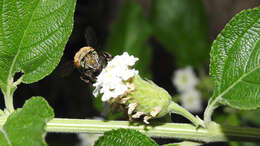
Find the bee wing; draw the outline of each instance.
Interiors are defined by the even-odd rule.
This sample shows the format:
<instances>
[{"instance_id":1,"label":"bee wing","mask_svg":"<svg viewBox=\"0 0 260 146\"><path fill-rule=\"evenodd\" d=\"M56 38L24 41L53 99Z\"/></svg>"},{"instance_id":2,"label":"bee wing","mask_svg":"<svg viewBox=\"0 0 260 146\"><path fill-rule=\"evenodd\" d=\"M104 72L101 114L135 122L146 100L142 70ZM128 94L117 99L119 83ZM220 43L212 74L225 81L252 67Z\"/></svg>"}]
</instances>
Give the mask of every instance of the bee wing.
<instances>
[{"instance_id":1,"label":"bee wing","mask_svg":"<svg viewBox=\"0 0 260 146\"><path fill-rule=\"evenodd\" d=\"M97 46L98 41L97 43L97 37L95 32L93 28L89 26L85 29L85 34L84 34L86 41L87 46L92 46L90 47L96 48Z\"/></svg>"}]
</instances>

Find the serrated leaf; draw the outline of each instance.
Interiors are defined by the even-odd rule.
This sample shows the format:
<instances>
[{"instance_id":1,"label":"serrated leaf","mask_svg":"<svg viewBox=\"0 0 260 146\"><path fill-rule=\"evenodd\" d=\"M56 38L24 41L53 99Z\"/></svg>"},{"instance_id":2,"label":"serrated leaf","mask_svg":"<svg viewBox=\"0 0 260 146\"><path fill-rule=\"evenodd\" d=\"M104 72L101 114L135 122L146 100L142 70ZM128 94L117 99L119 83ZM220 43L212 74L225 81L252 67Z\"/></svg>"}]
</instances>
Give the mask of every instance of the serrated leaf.
<instances>
[{"instance_id":1,"label":"serrated leaf","mask_svg":"<svg viewBox=\"0 0 260 146\"><path fill-rule=\"evenodd\" d=\"M208 30L207 20L204 11L203 5L201 1L181 0L152 0L151 9L151 17L150 22L153 29L153 36L171 53L176 57L177 64L180 66L185 66L189 65L196 66L202 66L208 58L209 46L207 35L207 28Z\"/></svg>"},{"instance_id":2,"label":"serrated leaf","mask_svg":"<svg viewBox=\"0 0 260 146\"><path fill-rule=\"evenodd\" d=\"M17 72L23 72L22 82L27 83L36 82L52 72L57 65L63 53L63 50L68 39L72 31L73 21L73 16L76 0L7 0L9 1L0 0L0 52L0 87L4 93L12 91L14 91L15 87L12 83L14 74Z\"/></svg>"},{"instance_id":3,"label":"serrated leaf","mask_svg":"<svg viewBox=\"0 0 260 146\"><path fill-rule=\"evenodd\" d=\"M150 33L150 29L148 24L144 16L143 16L141 7L134 1L132 0L127 0L124 5L120 12L120 16L112 26L111 28L111 32L108 39L107 48L107 52L111 53L113 56L116 55L120 55L124 52L128 52L128 53L137 57L140 59L135 66L135 68L139 70L141 76L149 78L150 76L150 72L149 67L151 55L151 50L147 45L147 40Z\"/></svg>"},{"instance_id":4,"label":"serrated leaf","mask_svg":"<svg viewBox=\"0 0 260 146\"><path fill-rule=\"evenodd\" d=\"M158 146L152 139L138 131L130 129L116 129L118 130L113 130L105 132L104 134L105 135L101 137L96 141L94 146L109 145L128 146L146 146L144 145L151 146Z\"/></svg>"},{"instance_id":5,"label":"serrated leaf","mask_svg":"<svg viewBox=\"0 0 260 146\"><path fill-rule=\"evenodd\" d=\"M260 11L259 7L254 9L246 10L240 13L233 18L226 26L218 36L213 44L212 49L210 55L210 75L214 78L215 88L214 93L209 103L209 106L213 106L217 103L225 104L238 109L254 109L260 106Z\"/></svg>"},{"instance_id":6,"label":"serrated leaf","mask_svg":"<svg viewBox=\"0 0 260 146\"><path fill-rule=\"evenodd\" d=\"M198 146L202 145L202 143L194 142L186 141L182 141L184 142L174 143L162 145L165 146Z\"/></svg>"},{"instance_id":7,"label":"serrated leaf","mask_svg":"<svg viewBox=\"0 0 260 146\"><path fill-rule=\"evenodd\" d=\"M45 128L47 123L50 119L54 118L54 113L52 109L48 104L48 103L44 98L40 97L32 97L25 103L22 109L19 109L14 112L10 115L2 128L1 127L0 134L0 145L3 146L38 146L47 145L44 139L46 132Z\"/></svg>"}]
</instances>

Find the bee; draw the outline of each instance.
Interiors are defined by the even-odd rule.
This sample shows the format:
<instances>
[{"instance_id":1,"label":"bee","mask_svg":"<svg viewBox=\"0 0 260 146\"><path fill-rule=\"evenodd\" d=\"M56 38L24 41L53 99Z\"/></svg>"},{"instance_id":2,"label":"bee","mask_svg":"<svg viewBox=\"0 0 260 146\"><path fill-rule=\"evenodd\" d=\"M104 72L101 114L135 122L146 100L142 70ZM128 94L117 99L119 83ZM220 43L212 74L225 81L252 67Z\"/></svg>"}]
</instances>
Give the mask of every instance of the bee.
<instances>
[{"instance_id":1,"label":"bee","mask_svg":"<svg viewBox=\"0 0 260 146\"><path fill-rule=\"evenodd\" d=\"M112 56L109 54L104 52L98 51L93 48L89 46L81 48L75 55L74 58L74 64L81 74L82 74L81 79L87 83L91 83L92 84L96 81L96 77L99 75L102 70L106 65L109 60L111 60Z\"/></svg>"},{"instance_id":2,"label":"bee","mask_svg":"<svg viewBox=\"0 0 260 146\"><path fill-rule=\"evenodd\" d=\"M81 74L81 76L80 78L87 83L91 83L92 84L96 81L97 77L105 66L106 66L107 62L112 59L112 56L109 54L105 52L104 52L100 49L99 48L95 49L91 46L85 46L87 47L83 47L75 54L74 59L74 64ZM96 36L91 28L87 28L86 31L85 35L88 44L95 43L92 45L95 45L96 41L93 42L94 39L91 39Z\"/></svg>"}]
</instances>

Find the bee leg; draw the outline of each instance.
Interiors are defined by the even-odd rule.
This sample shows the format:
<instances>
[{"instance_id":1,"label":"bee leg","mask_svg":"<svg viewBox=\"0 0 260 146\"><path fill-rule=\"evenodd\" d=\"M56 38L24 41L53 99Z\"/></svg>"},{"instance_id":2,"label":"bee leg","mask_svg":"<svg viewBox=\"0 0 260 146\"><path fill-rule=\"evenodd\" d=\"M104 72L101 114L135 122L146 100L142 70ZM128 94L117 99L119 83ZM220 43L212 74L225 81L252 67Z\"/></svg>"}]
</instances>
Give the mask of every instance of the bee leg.
<instances>
[{"instance_id":1,"label":"bee leg","mask_svg":"<svg viewBox=\"0 0 260 146\"><path fill-rule=\"evenodd\" d=\"M104 55L106 59L106 61L109 61L113 59L113 56L110 54L106 52L104 52Z\"/></svg>"},{"instance_id":2,"label":"bee leg","mask_svg":"<svg viewBox=\"0 0 260 146\"><path fill-rule=\"evenodd\" d=\"M91 84L95 83L97 78L96 75L92 74L91 74L89 79Z\"/></svg>"},{"instance_id":3,"label":"bee leg","mask_svg":"<svg viewBox=\"0 0 260 146\"><path fill-rule=\"evenodd\" d=\"M84 77L81 76L80 79L86 83L87 83L87 84L91 82L89 80L84 78Z\"/></svg>"}]
</instances>

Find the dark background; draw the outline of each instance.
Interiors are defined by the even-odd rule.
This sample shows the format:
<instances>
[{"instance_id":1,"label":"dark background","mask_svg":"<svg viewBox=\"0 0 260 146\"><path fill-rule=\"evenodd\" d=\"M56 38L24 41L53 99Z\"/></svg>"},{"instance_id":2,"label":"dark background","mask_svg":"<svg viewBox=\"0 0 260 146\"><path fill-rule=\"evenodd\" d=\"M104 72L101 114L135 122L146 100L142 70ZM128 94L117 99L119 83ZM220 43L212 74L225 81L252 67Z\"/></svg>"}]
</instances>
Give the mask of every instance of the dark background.
<instances>
[{"instance_id":1,"label":"dark background","mask_svg":"<svg viewBox=\"0 0 260 146\"><path fill-rule=\"evenodd\" d=\"M75 53L82 47L86 45L84 34L86 27L90 26L95 30L99 45L104 46L110 31L110 27L119 14L119 8L125 0L78 0L75 12L75 19L73 32L65 49L61 62L54 72L40 81L29 85L23 84L19 85L14 96L14 103L16 108L21 107L24 103L24 101L32 96L41 96L45 98L54 109L56 117L63 118L92 118L101 114L93 108L92 101L93 96L92 96L90 88L87 84L80 80L78 71L69 64L72 64ZM259 0L203 0L209 21L210 29L209 39L213 41L229 20L237 13L244 9L256 7L260 4ZM174 95L175 91L170 79L175 66L174 62L170 61L172 56L166 52L162 46L151 37L148 42L153 50L152 63L151 62L152 77L153 81L160 86L166 89L170 93ZM51 145L74 145L78 143L77 135L72 134L52 134L47 134L47 142ZM150 0L136 0L140 3L144 10L145 15L149 14ZM173 141L171 140L157 140L161 144ZM1 94L1 108L4 108L4 102ZM184 119L180 118L178 121L182 121ZM160 58L160 60L155 60L155 58Z\"/></svg>"}]
</instances>

